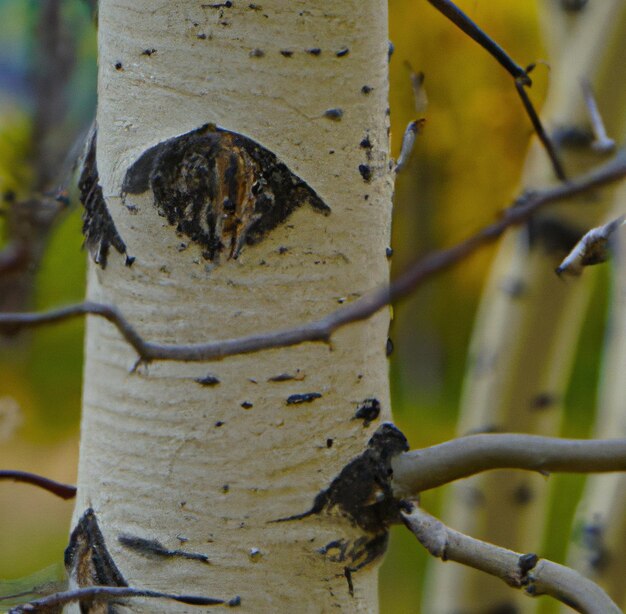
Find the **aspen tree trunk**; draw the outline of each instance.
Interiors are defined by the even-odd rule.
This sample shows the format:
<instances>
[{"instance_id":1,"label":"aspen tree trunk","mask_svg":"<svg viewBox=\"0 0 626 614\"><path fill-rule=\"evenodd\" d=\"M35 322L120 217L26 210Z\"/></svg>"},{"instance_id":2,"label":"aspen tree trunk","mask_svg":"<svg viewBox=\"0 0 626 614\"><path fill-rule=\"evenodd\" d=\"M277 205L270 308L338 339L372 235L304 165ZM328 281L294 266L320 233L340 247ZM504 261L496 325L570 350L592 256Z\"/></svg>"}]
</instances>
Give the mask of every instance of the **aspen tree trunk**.
<instances>
[{"instance_id":1,"label":"aspen tree trunk","mask_svg":"<svg viewBox=\"0 0 626 614\"><path fill-rule=\"evenodd\" d=\"M106 268L90 264L88 299L116 305L147 340L181 344L232 337L290 326L317 318L388 281L387 245L389 240L392 185L388 147L387 6L380 0L292 2L288 0L204 4L195 1L101 0L99 11L99 53L97 165L106 206L134 264L124 267L124 258L111 250ZM316 495L362 450L379 421L367 426L352 416L366 398L380 401L380 420L389 416L386 344L389 315L385 310L369 321L345 328L333 337L332 347L310 344L231 358L211 364L161 362L131 370L137 356L110 324L92 317L88 322L76 524L86 509L92 507L114 563L130 586L227 598L240 595L243 612L377 611L377 563L355 572L352 597L343 570L358 563L353 547L364 533L341 516L321 515L277 524L270 521L309 511ZM156 209L153 189L120 197L127 169L151 146L197 129L208 122L246 137L276 156L331 209L327 216L306 201L281 223L238 251L232 245L203 247L188 236L194 229L180 222L177 229ZM120 533L157 540L168 548L208 554L210 565L192 559L147 557L118 543ZM251 157L244 152L238 162L226 133L211 132L221 138L227 167L221 176L218 162L212 180L218 196L241 189L227 183L250 169ZM128 602L132 611L192 611L191 605ZM342 561L338 547L325 556L318 550L339 539L348 544ZM97 236L87 240L96 253L106 251ZM195 382L209 373L220 381L210 386ZM310 401L288 405L290 395L316 395L291 398ZM296 376L285 381L269 381L282 373ZM259 185L242 186L248 197Z\"/></svg>"}]
</instances>

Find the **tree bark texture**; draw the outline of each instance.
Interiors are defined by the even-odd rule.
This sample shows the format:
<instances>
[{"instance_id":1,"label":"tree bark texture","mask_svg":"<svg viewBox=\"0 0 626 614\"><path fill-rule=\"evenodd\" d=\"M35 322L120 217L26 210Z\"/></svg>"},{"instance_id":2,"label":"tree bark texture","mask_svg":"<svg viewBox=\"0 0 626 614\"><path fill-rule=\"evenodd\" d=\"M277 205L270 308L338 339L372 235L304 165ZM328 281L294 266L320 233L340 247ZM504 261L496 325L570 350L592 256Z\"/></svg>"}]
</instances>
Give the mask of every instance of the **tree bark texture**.
<instances>
[{"instance_id":1,"label":"tree bark texture","mask_svg":"<svg viewBox=\"0 0 626 614\"><path fill-rule=\"evenodd\" d=\"M317 318L387 281L392 182L388 147L387 78L388 55L386 2L374 0L345 2L265 0L260 5L245 2L204 4L192 1L104 0L100 2L97 161L99 184L112 220L132 262L104 246L96 227L87 244L106 267L90 264L88 299L117 305L146 339L170 343L190 343L282 328ZM270 522L309 510L316 495L360 452L381 419L390 416L386 348L389 313L385 310L369 321L350 326L334 336L331 345L306 345L230 358L210 364L164 362L144 365L131 372L136 357L112 326L94 317L88 322L76 521L92 507L112 560L130 586L227 598L240 594L243 611L377 611L376 562L354 572L352 596L343 569L363 562L363 530L338 514L322 514L288 522ZM258 223L250 245L238 233L250 211L230 213L239 191L243 200L270 188L271 173L259 178L260 167L272 163L295 184L285 219L265 230ZM190 133L206 136L214 151L205 158L191 153L180 171L176 157L143 155L159 143ZM194 182L206 181L209 206L224 212L221 236L204 218L193 218L189 198L175 211L167 207ZM168 548L207 554L211 564L179 557L161 558L119 543L120 534L156 540ZM132 611L189 611L190 605L131 602ZM371 424L354 418L355 410L374 399L380 404L380 415ZM167 183L164 200L157 204L157 189ZM190 144L183 139L173 145L181 152ZM140 159L137 176L126 173Z\"/></svg>"}]
</instances>

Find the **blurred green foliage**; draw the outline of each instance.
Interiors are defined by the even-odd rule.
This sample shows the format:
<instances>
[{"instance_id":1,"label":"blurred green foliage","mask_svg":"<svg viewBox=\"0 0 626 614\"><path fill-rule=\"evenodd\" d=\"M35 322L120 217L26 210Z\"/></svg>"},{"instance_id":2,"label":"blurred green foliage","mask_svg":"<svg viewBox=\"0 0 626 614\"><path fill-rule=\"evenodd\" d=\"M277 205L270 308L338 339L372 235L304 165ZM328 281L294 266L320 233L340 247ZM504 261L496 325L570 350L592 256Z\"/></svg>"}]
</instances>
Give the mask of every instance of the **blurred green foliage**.
<instances>
[{"instance_id":1,"label":"blurred green foliage","mask_svg":"<svg viewBox=\"0 0 626 614\"><path fill-rule=\"evenodd\" d=\"M429 5L411 0L390 0L390 36L395 46L391 69L392 150L397 155L405 125L416 117L407 64L426 75L425 86L429 101L425 131L418 139L411 162L397 181L393 239L395 272L401 270L410 260L433 249L453 243L491 220L515 193L531 129L509 77L498 64ZM436 444L452 436L468 340L482 282L493 250L487 248L454 270L432 281L396 309L392 337L396 344L391 366L395 419L414 447ZM0 445L0 466L40 471L61 480L73 481L77 459L77 430L79 418L83 323L74 322L30 332L28 343L8 343L0 347L0 401L9 396L20 406L22 425L11 439ZM0 0L0 193L10 190L23 195L31 180L29 156L32 137L28 79L37 2ZM0 496L0 577L17 577L58 560L66 541L71 506L28 488L2 484ZM37 282L36 307L41 309L80 300L84 291L85 259L81 252L80 213L76 205L55 228ZM468 0L457 2L523 65L543 58L534 3ZM381 597L384 612L398 614L419 611L419 588L426 560L425 552L401 528L392 530L392 547L381 571ZM583 436L589 424L605 308L603 301L596 301L583 337L568 404L567 436ZM92 114L95 98L95 34L85 2L66 0L66 9L79 39L79 60L71 83L70 116L77 126ZM583 483L577 478L556 478L551 516L553 529L545 553L560 559L568 524L562 521L574 511L573 499ZM531 96L540 104L547 76L538 68ZM425 493L423 501L430 511L437 512L441 493ZM606 280L601 280L600 297L605 295Z\"/></svg>"}]
</instances>

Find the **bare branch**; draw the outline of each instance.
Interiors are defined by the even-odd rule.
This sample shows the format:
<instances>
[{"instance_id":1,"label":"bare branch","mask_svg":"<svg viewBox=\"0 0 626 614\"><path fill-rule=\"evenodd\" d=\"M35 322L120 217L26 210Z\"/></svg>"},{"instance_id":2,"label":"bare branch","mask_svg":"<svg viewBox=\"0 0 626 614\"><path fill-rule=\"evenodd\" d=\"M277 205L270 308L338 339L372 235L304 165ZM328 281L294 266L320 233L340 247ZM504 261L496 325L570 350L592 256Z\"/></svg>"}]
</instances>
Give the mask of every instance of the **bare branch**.
<instances>
[{"instance_id":1,"label":"bare branch","mask_svg":"<svg viewBox=\"0 0 626 614\"><path fill-rule=\"evenodd\" d=\"M239 598L235 598L227 602L221 599L190 595L180 595L150 590L146 590L129 587L95 586L91 586L72 590L55 593L29 603L17 606L9 610L9 614L20 614L28 612L44 612L55 606L62 606L75 602L100 601L110 601L130 597L171 599L185 604L201 606L222 605L239 605Z\"/></svg>"},{"instance_id":2,"label":"bare branch","mask_svg":"<svg viewBox=\"0 0 626 614\"><path fill-rule=\"evenodd\" d=\"M590 230L581 238L567 256L555 270L558 275L567 274L576 276L581 274L584 268L588 266L605 262L609 257L610 238L618 228L623 225L626 219L626 215L622 215L608 223Z\"/></svg>"},{"instance_id":3,"label":"bare branch","mask_svg":"<svg viewBox=\"0 0 626 614\"><path fill-rule=\"evenodd\" d=\"M428 0L432 5L471 38L484 48L492 57L498 61L513 78L517 92L536 132L549 157L556 176L562 181L566 181L566 176L553 143L547 134L535 109L525 89L533 84L529 76L534 65L524 69L513 60L511 56L450 0Z\"/></svg>"},{"instance_id":4,"label":"bare branch","mask_svg":"<svg viewBox=\"0 0 626 614\"><path fill-rule=\"evenodd\" d=\"M626 439L592 440L576 440L521 434L478 434L458 438L435 446L403 453L392 460L394 492L401 496L412 495L484 471L496 469L520 469L546 473L555 472L580 473L626 471Z\"/></svg>"},{"instance_id":5,"label":"bare branch","mask_svg":"<svg viewBox=\"0 0 626 614\"><path fill-rule=\"evenodd\" d=\"M607 153L613 151L615 147L615 141L608 137L604 123L596 102L591 84L587 78L582 78L581 83L585 102L591 123L592 131L594 135L594 140L591 146L593 150L602 153Z\"/></svg>"},{"instance_id":6,"label":"bare branch","mask_svg":"<svg viewBox=\"0 0 626 614\"><path fill-rule=\"evenodd\" d=\"M515 79L515 85L516 89L536 133L550 159L554 171L559 180L563 181L567 180L566 174L560 161L556 150L552 141L546 132L525 88L525 83L519 79Z\"/></svg>"},{"instance_id":7,"label":"bare branch","mask_svg":"<svg viewBox=\"0 0 626 614\"><path fill-rule=\"evenodd\" d=\"M12 480L17 482L26 483L36 486L54 494L61 498L66 500L74 498L76 494L76 487L72 485L61 483L39 475L27 472L15 470L0 470L0 480Z\"/></svg>"},{"instance_id":8,"label":"bare branch","mask_svg":"<svg viewBox=\"0 0 626 614\"><path fill-rule=\"evenodd\" d=\"M612 160L577 180L541 191L523 194L503 215L500 220L485 227L464 241L450 248L435 251L413 264L389 286L374 291L318 320L287 329L205 343L182 345L166 345L144 341L136 331L113 306L87 302L44 313L10 313L0 314L0 327L29 327L52 323L87 314L97 315L105 318L115 325L126 340L137 352L142 362L158 360L193 361L208 361L219 360L228 356L255 352L266 349L291 346L306 342L328 342L335 331L345 325L367 319L391 302L404 298L430 277L460 262L483 246L494 242L510 227L524 223L535 212L548 205L613 183L626 176L626 150L621 150Z\"/></svg>"},{"instance_id":9,"label":"bare branch","mask_svg":"<svg viewBox=\"0 0 626 614\"><path fill-rule=\"evenodd\" d=\"M512 587L522 589L529 596L549 595L579 612L586 614L620 614L621 610L617 606L599 586L572 569L539 557L534 554L521 554L470 537L449 528L440 521L415 505L410 512L402 512L405 524L430 554L444 561L451 560L487 573L499 578Z\"/></svg>"},{"instance_id":10,"label":"bare branch","mask_svg":"<svg viewBox=\"0 0 626 614\"><path fill-rule=\"evenodd\" d=\"M507 52L490 37L485 32L451 1L447 0L429 0L430 4L432 5L471 38L480 45L493 57L497 60L514 79L520 79L525 85L530 85L531 81L526 70L516 63Z\"/></svg>"},{"instance_id":11,"label":"bare branch","mask_svg":"<svg viewBox=\"0 0 626 614\"><path fill-rule=\"evenodd\" d=\"M404 133L400 153L397 162L396 161L395 173L401 172L405 167L412 153L417 135L421 133L425 120L423 119L419 119L410 122L407 126Z\"/></svg>"}]
</instances>

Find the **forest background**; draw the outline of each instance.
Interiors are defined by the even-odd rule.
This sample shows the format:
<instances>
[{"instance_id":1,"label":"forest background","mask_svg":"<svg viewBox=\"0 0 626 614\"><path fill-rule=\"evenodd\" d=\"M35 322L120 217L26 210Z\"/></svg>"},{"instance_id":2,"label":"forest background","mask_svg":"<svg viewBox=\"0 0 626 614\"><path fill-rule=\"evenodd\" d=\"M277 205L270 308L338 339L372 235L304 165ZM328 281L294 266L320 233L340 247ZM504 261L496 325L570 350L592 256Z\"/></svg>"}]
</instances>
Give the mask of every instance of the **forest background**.
<instances>
[{"instance_id":1,"label":"forest background","mask_svg":"<svg viewBox=\"0 0 626 614\"><path fill-rule=\"evenodd\" d=\"M398 272L411 260L434 249L455 243L490 221L517 194L523 159L533 132L508 75L488 55L425 2L390 0L390 39L396 48L391 60L390 98L393 154L397 157L405 125L416 116L409 66L424 73L428 103L424 133L419 137L412 157L396 183L393 228L393 271ZM440 275L395 309L391 337L395 348L390 358L394 420L415 449L453 438L469 338L479 296L494 249L486 248L451 271ZM46 327L0 344L0 467L37 472L70 484L75 481L79 433L83 322L74 321L58 326ZM38 0L0 0L0 195L27 193L32 179L32 151L37 138L33 125L34 94L31 76L37 61ZM0 489L0 578L18 578L60 561L67 541L72 505L26 485L3 483ZM81 211L73 192L72 203L54 229L36 280L33 308L42 309L80 301L84 295L86 257L81 251ZM586 272L598 284L583 333L567 398L562 437L589 437L605 317L608 274L604 266ZM75 134L92 121L96 98L96 32L87 1L65 0L63 10L77 49L67 92L67 113L59 134ZM486 0L460 0L457 4L525 66L544 57L535 3ZM382 613L419 611L420 583L428 556L406 531L392 531L391 546L381 573ZM540 555L563 562L569 524L584 477L559 475L551 478L550 522ZM540 106L549 77L549 67L539 64L533 75L532 99ZM435 514L444 489L424 493L423 505ZM0 247L5 239L0 215ZM556 278L553 283L577 283Z\"/></svg>"}]
</instances>

